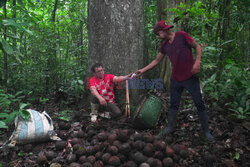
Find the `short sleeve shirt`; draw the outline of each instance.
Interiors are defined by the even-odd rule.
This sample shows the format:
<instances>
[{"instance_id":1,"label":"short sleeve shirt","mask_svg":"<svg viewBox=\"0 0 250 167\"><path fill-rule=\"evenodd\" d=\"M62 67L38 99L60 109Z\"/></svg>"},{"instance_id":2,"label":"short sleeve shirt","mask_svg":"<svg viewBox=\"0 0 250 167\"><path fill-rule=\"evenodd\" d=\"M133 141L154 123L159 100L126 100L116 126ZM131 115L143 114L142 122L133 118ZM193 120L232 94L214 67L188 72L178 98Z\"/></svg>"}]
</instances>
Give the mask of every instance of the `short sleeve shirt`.
<instances>
[{"instance_id":1,"label":"short sleeve shirt","mask_svg":"<svg viewBox=\"0 0 250 167\"><path fill-rule=\"evenodd\" d=\"M178 31L180 32L175 32L174 42L170 44L168 41L164 41L161 46L159 51L165 55L166 54L170 59L172 66L172 73L171 78L174 80L179 81L183 81L189 79L192 75L191 71L194 63L194 59L193 57L191 44L194 40L189 34L183 31Z\"/></svg>"},{"instance_id":2,"label":"short sleeve shirt","mask_svg":"<svg viewBox=\"0 0 250 167\"><path fill-rule=\"evenodd\" d=\"M89 84L90 88L93 87L95 87L100 95L106 100L106 102L112 103L116 103L114 101L115 96L114 95L114 90L113 92L114 85L113 80L115 76L111 74L104 74L104 78L101 80L97 79L96 77L92 77L89 81Z\"/></svg>"}]
</instances>

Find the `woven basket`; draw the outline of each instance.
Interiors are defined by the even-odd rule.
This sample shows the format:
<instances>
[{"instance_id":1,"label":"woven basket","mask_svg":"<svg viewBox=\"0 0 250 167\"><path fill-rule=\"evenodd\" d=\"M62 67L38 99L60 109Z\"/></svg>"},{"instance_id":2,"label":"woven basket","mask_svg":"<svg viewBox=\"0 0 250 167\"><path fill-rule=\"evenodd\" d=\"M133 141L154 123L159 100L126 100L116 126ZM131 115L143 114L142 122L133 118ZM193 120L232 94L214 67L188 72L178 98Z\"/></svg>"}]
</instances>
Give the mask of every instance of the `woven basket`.
<instances>
[{"instance_id":1,"label":"woven basket","mask_svg":"<svg viewBox=\"0 0 250 167\"><path fill-rule=\"evenodd\" d=\"M139 106L138 106L135 114L133 118L133 123L136 128L144 129L147 128L153 128L157 125L161 112L162 105L162 101L160 99L153 95L148 96L150 97L144 97L141 102Z\"/></svg>"}]
</instances>

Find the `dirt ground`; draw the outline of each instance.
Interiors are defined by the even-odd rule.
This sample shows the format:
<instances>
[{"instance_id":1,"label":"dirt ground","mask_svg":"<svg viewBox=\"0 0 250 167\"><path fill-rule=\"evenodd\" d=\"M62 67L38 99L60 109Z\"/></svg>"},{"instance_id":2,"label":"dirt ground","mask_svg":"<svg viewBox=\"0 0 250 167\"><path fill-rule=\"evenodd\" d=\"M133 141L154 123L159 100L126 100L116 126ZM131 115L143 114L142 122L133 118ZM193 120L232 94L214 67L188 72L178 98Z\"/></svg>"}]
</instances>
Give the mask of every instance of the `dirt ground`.
<instances>
[{"instance_id":1,"label":"dirt ground","mask_svg":"<svg viewBox=\"0 0 250 167\"><path fill-rule=\"evenodd\" d=\"M131 118L115 120L101 119L96 123L91 123L88 115L89 109L76 107L77 111L69 122L60 120L56 115L61 109L61 104L52 102L46 105L48 114L52 117L54 123L55 131L63 141L49 141L41 143L34 143L22 145L18 145L13 148L0 149L0 166L22 167L45 166L56 167L65 166L76 167L74 166L91 167L91 166L98 167L125 166L130 167L137 166L143 167L152 166L166 167L170 166L177 167L197 167L201 166L214 167L246 167L250 166L250 149L249 120L241 121L232 118L228 116L226 111L214 110L208 112L210 129L216 140L214 144L208 143L202 134L201 128L197 114L193 108L181 107L180 111L178 114L177 127L175 132L164 139L160 139L157 135L166 124L163 116L157 126L152 129L139 129L135 127ZM2 137L2 141L11 135L13 127L10 127ZM41 110L41 106L34 106L34 109Z\"/></svg>"}]
</instances>

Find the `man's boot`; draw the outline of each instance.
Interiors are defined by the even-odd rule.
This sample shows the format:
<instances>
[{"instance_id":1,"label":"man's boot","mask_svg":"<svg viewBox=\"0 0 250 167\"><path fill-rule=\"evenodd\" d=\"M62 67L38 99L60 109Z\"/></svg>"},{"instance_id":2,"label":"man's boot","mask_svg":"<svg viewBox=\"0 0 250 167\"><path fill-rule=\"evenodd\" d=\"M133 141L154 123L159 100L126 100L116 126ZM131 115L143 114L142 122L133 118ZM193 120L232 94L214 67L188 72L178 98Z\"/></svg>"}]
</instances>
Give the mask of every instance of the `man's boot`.
<instances>
[{"instance_id":1,"label":"man's boot","mask_svg":"<svg viewBox=\"0 0 250 167\"><path fill-rule=\"evenodd\" d=\"M177 111L178 110L171 110L170 108L168 115L168 124L166 128L157 135L162 138L163 138L167 135L173 132L175 128L174 126L175 126L174 122L176 117Z\"/></svg>"},{"instance_id":2,"label":"man's boot","mask_svg":"<svg viewBox=\"0 0 250 167\"><path fill-rule=\"evenodd\" d=\"M210 143L214 143L215 141L214 137L210 134L209 129L208 122L208 118L206 110L202 111L197 113L199 113L199 116L202 128L207 139Z\"/></svg>"},{"instance_id":3,"label":"man's boot","mask_svg":"<svg viewBox=\"0 0 250 167\"><path fill-rule=\"evenodd\" d=\"M99 105L100 104L97 104L91 103L91 111L90 116L91 118L91 122L96 122L97 120Z\"/></svg>"}]
</instances>

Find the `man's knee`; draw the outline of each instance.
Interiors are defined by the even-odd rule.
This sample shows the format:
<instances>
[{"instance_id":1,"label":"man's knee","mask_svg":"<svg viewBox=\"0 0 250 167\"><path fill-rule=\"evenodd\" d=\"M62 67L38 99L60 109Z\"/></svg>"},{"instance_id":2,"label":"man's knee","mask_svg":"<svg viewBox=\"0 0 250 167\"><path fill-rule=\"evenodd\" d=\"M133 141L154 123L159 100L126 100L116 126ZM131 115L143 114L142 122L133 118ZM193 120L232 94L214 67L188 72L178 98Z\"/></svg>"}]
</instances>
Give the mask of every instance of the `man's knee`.
<instances>
[{"instance_id":1,"label":"man's knee","mask_svg":"<svg viewBox=\"0 0 250 167\"><path fill-rule=\"evenodd\" d=\"M206 110L205 104L204 103L202 99L197 100L193 101L195 102L195 105L198 111L202 111Z\"/></svg>"},{"instance_id":2,"label":"man's knee","mask_svg":"<svg viewBox=\"0 0 250 167\"><path fill-rule=\"evenodd\" d=\"M108 103L107 106L111 113L112 117L117 117L121 116L122 113L120 109L116 104Z\"/></svg>"}]
</instances>

